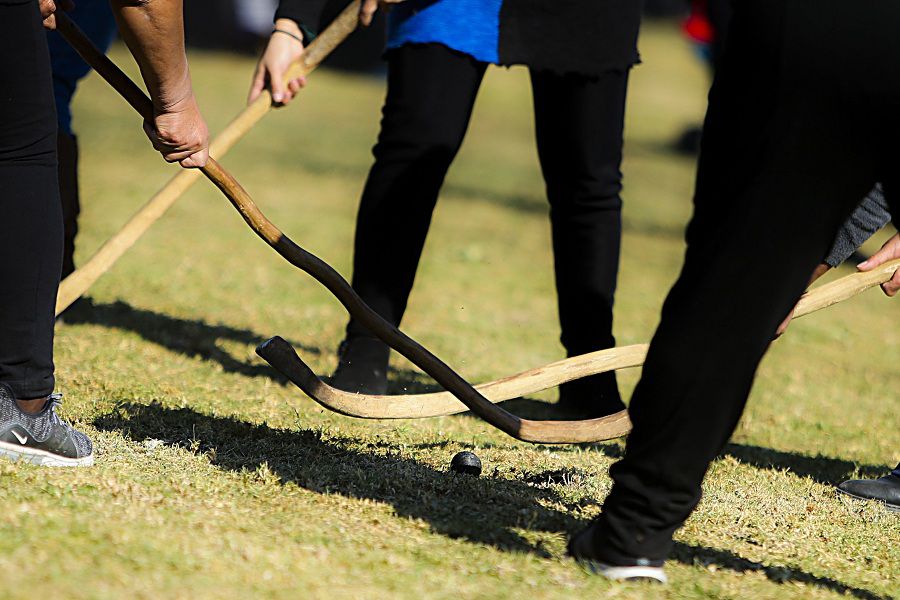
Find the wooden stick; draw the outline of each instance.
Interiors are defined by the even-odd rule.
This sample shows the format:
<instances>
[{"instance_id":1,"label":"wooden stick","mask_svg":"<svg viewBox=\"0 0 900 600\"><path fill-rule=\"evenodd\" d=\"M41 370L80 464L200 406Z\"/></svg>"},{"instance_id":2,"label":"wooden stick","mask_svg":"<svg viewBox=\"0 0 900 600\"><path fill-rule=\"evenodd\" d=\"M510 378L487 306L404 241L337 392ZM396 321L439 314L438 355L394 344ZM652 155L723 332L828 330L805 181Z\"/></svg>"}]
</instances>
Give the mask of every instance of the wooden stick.
<instances>
[{"instance_id":1,"label":"wooden stick","mask_svg":"<svg viewBox=\"0 0 900 600\"><path fill-rule=\"evenodd\" d=\"M142 207L138 210L126 224L115 234L85 263L61 283L56 304L56 316L61 313L80 297L128 251L140 238L202 175L196 170L181 170ZM354 0L306 49L301 59L289 69L285 77L286 81L307 75L316 69L326 57L356 29L358 22L359 0ZM256 100L241 111L211 143L210 153L221 158L265 116L269 113L273 105L270 92L266 89ZM69 18L61 18L58 25L61 33L75 27Z\"/></svg>"},{"instance_id":2,"label":"wooden stick","mask_svg":"<svg viewBox=\"0 0 900 600\"><path fill-rule=\"evenodd\" d=\"M383 341L424 371L463 402L470 410L490 424L519 440L536 443L577 443L604 439L608 434L608 424L602 420L570 421L535 421L522 419L491 403L451 368L414 340L389 323L362 301L345 279L329 265L293 242L266 218L238 182L210 156L207 166L201 169L204 175L218 187L238 211L253 231L289 262L309 274L328 289L342 304L354 318ZM149 98L78 30L62 13L57 16L57 25L62 35L90 65L132 105L145 120L152 120L153 108Z\"/></svg>"},{"instance_id":3,"label":"wooden stick","mask_svg":"<svg viewBox=\"0 0 900 600\"><path fill-rule=\"evenodd\" d=\"M805 293L801 298L795 310L794 318L798 318L829 307L859 294L869 289L890 281L900 267L900 259L885 263L871 271L854 273L829 283L817 287Z\"/></svg>"},{"instance_id":4,"label":"wooden stick","mask_svg":"<svg viewBox=\"0 0 900 600\"><path fill-rule=\"evenodd\" d=\"M264 343L257 349L258 353L314 400L327 409L352 417L368 419L415 419L449 415L467 411L467 407L447 392L390 396L364 395L347 392L331 387L319 378L300 358L291 346L279 336ZM647 343L599 351L566 359L477 386L476 389L492 402L500 402L538 392L574 380L609 371L639 366L643 364L648 347ZM816 288L806 293L799 302L794 314L795 319L829 307L890 280L900 266L900 260L895 260L869 272L856 273ZM627 434L630 429L627 413L623 412L603 418L609 440Z\"/></svg>"}]
</instances>

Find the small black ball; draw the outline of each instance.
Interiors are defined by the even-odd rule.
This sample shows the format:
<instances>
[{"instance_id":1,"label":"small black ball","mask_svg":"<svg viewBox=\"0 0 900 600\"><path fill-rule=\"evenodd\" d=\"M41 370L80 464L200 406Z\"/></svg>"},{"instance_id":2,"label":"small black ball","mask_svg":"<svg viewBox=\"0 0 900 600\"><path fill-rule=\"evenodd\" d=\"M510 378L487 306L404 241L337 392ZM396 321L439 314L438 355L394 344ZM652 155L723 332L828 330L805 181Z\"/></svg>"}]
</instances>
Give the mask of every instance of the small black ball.
<instances>
[{"instance_id":1,"label":"small black ball","mask_svg":"<svg viewBox=\"0 0 900 600\"><path fill-rule=\"evenodd\" d=\"M482 467L482 463L478 456L469 451L458 452L453 458L450 465L450 469L457 473L467 474L477 476L481 475Z\"/></svg>"}]
</instances>

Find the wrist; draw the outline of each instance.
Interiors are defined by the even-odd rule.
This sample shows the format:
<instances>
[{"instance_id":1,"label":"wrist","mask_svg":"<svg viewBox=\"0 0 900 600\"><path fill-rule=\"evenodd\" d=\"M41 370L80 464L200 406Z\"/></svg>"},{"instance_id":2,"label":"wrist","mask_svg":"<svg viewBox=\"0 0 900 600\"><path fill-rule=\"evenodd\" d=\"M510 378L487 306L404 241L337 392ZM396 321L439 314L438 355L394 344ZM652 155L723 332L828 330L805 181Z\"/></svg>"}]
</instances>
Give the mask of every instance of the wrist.
<instances>
[{"instance_id":1,"label":"wrist","mask_svg":"<svg viewBox=\"0 0 900 600\"><path fill-rule=\"evenodd\" d=\"M166 114L176 114L197 109L197 104L192 89L189 89L181 95L176 100L173 96L172 100L165 102L154 103L155 113L158 116Z\"/></svg>"},{"instance_id":2,"label":"wrist","mask_svg":"<svg viewBox=\"0 0 900 600\"><path fill-rule=\"evenodd\" d=\"M305 39L301 28L297 22L291 19L285 18L280 18L276 20L275 19L274 28L285 31L303 39Z\"/></svg>"},{"instance_id":3,"label":"wrist","mask_svg":"<svg viewBox=\"0 0 900 600\"><path fill-rule=\"evenodd\" d=\"M187 105L193 102L193 91L189 73L186 68L181 76L173 78L169 81L161 82L157 90L152 94L153 100L153 104L157 114L179 112L184 109Z\"/></svg>"}]
</instances>

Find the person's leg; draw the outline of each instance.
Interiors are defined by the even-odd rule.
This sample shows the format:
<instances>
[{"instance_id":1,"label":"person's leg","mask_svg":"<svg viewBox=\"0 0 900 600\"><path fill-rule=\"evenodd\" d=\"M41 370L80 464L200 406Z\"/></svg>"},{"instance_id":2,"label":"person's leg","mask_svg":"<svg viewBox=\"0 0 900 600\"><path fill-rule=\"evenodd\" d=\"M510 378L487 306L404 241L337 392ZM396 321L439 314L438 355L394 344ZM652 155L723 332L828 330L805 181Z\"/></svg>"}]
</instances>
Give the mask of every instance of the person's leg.
<instances>
[{"instance_id":1,"label":"person's leg","mask_svg":"<svg viewBox=\"0 0 900 600\"><path fill-rule=\"evenodd\" d=\"M56 149L56 119L50 79L49 60L40 22L35 23L37 8L26 5L0 6L6 15L0 21L0 86L4 92L0 101L0 228L0 381L9 386L17 398L30 399L48 396L54 389L53 360L53 316L61 266L62 227L58 191Z\"/></svg>"},{"instance_id":2,"label":"person's leg","mask_svg":"<svg viewBox=\"0 0 900 600\"><path fill-rule=\"evenodd\" d=\"M0 456L46 465L79 466L93 464L92 446L87 437L61 421L54 412L59 397L52 394L54 387L53 342L54 310L60 275L62 251L62 223L57 179L56 150L56 118L51 88L49 58L37 2L25 2L17 4L0 4L0 119Z\"/></svg>"},{"instance_id":3,"label":"person's leg","mask_svg":"<svg viewBox=\"0 0 900 600\"><path fill-rule=\"evenodd\" d=\"M779 323L804 290L810 274L828 250L838 228L877 179L866 111L843 110L840 78L835 78L812 39L826 39L828 18L796 14L797 4L776 0L757 0L742 3L733 23L728 49L711 95L695 198L695 213L688 232L688 249L683 270L668 298L629 410L634 427L629 437L624 458L610 470L615 483L597 522L570 543L575 556L611 564L630 564L640 557L661 563L670 551L672 535L699 502L701 482L709 465L727 441L741 416L757 367Z\"/></svg>"},{"instance_id":4,"label":"person's leg","mask_svg":"<svg viewBox=\"0 0 900 600\"><path fill-rule=\"evenodd\" d=\"M388 88L379 138L374 150L375 161L366 183L357 217L352 285L365 302L391 323L398 325L404 313L438 194L447 171L464 137L474 102L486 65L439 45L414 45L392 50L389 54ZM386 388L386 371L389 349L362 326L351 319L347 329L347 337L333 384L343 389L382 394Z\"/></svg>"},{"instance_id":5,"label":"person's leg","mask_svg":"<svg viewBox=\"0 0 900 600\"><path fill-rule=\"evenodd\" d=\"M570 357L615 346L613 334L613 304L618 272L621 231L621 165L626 91L628 71L610 71L597 78L541 72L531 73L534 100L538 149L549 202L562 344ZM619 396L615 373L611 372L564 384L559 390L562 405L593 416L601 416L625 409Z\"/></svg>"},{"instance_id":6,"label":"person's leg","mask_svg":"<svg viewBox=\"0 0 900 600\"><path fill-rule=\"evenodd\" d=\"M733 4L734 0L708 0L707 7L709 19L714 32L714 37L712 45L712 66L714 70L721 61L723 56L727 41L729 26L733 11Z\"/></svg>"},{"instance_id":7,"label":"person's leg","mask_svg":"<svg viewBox=\"0 0 900 600\"><path fill-rule=\"evenodd\" d=\"M60 194L63 214L64 235L62 279L75 271L74 254L80 208L78 177L78 142L72 129L71 103L79 81L90 72L90 68L57 31L47 32L53 78L53 89L56 102L58 129L57 149L58 153ZM80 0L69 15L95 44L99 48L105 51L109 46L116 31L115 22L108 0Z\"/></svg>"}]
</instances>

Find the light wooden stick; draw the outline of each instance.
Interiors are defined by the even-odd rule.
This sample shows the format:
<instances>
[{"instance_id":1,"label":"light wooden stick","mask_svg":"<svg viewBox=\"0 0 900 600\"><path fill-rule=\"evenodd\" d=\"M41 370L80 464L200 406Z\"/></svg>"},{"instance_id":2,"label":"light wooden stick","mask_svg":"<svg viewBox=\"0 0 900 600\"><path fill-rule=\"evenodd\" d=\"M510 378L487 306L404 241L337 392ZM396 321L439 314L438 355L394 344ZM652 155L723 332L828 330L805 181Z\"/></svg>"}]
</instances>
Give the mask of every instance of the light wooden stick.
<instances>
[{"instance_id":1,"label":"light wooden stick","mask_svg":"<svg viewBox=\"0 0 900 600\"><path fill-rule=\"evenodd\" d=\"M320 379L300 358L291 346L279 336L262 344L257 352L314 400L327 409L352 417L367 419L417 419L457 414L470 409L447 392L387 396L354 394L333 388ZM599 351L559 361L480 385L475 388L491 401L496 403L531 394L571 381L609 371L641 366L646 356L648 344L639 344ZM793 319L799 318L848 299L889 280L900 267L900 260L895 260L869 272L856 273L816 288L806 293L797 305ZM624 436L630 429L626 411L597 420L603 422L605 440ZM591 433L596 433L598 429L596 425Z\"/></svg>"},{"instance_id":2,"label":"light wooden stick","mask_svg":"<svg viewBox=\"0 0 900 600\"><path fill-rule=\"evenodd\" d=\"M60 314L81 296L127 252L140 238L202 175L198 170L181 170L162 188L115 234L86 262L61 283L56 304L56 315ZM358 22L359 0L354 0L306 49L301 59L289 69L285 77L286 81L309 74L356 29ZM269 113L273 105L270 92L266 89L256 100L241 111L211 143L210 153L221 158L265 116ZM63 31L70 26L70 21L62 18L60 26Z\"/></svg>"}]
</instances>

